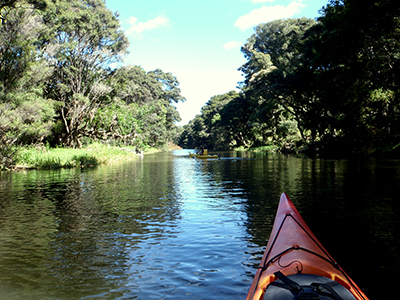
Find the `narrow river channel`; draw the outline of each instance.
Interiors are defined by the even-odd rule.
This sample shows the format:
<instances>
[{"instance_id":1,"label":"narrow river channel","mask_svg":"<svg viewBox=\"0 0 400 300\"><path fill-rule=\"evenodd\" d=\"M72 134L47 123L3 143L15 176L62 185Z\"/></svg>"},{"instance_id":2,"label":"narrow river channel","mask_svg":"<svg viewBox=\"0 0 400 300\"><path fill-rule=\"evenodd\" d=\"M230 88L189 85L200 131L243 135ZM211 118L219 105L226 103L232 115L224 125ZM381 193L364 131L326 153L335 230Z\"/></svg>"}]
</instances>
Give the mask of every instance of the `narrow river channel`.
<instances>
[{"instance_id":1,"label":"narrow river channel","mask_svg":"<svg viewBox=\"0 0 400 300\"><path fill-rule=\"evenodd\" d=\"M286 192L297 207L310 227L332 255L371 299L390 299L396 292L396 284L400 276L400 160L327 160L243 152L220 152L220 159L202 160L189 158L187 149L166 153L150 154L131 162L86 169L48 170L34 170L15 172L0 172L0 299L192 299L244 299L266 246L281 192Z\"/></svg>"}]
</instances>

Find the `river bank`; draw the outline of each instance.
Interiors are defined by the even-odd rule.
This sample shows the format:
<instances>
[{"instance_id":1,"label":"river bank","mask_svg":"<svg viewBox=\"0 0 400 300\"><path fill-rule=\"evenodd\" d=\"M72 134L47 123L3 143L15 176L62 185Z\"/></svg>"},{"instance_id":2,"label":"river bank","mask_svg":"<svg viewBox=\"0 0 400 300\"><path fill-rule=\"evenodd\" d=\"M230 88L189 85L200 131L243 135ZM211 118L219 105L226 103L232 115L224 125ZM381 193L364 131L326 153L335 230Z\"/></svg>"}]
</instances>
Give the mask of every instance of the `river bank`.
<instances>
[{"instance_id":1,"label":"river bank","mask_svg":"<svg viewBox=\"0 0 400 300\"><path fill-rule=\"evenodd\" d=\"M17 148L13 158L14 162L11 167L0 166L0 170L44 169L57 169L61 168L90 167L105 164L111 164L124 161L128 161L136 159L144 154L166 151L171 147L169 145L165 149L149 148L144 148L143 151L138 151L134 146L127 146L119 147L98 143L94 143L80 149L64 148L53 148L41 146L39 147L25 147Z\"/></svg>"}]
</instances>

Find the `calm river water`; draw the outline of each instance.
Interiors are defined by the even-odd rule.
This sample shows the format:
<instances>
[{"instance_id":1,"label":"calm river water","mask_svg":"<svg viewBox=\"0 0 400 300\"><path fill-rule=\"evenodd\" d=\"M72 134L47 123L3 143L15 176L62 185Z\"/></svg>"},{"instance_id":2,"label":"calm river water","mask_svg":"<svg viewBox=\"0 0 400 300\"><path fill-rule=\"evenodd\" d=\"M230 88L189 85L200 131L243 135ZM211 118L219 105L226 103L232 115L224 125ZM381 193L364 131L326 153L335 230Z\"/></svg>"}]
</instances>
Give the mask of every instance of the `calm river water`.
<instances>
[{"instance_id":1,"label":"calm river water","mask_svg":"<svg viewBox=\"0 0 400 300\"><path fill-rule=\"evenodd\" d=\"M364 161L326 160L237 152L220 152L221 158L216 160L198 160L189 158L187 149L172 152L147 155L133 162L89 169L49 170L36 170L0 173L0 299L240 299L244 299L265 248L281 193L286 192L302 214L308 224L328 250L371 299L389 299L396 291L396 285L400 276L400 238L399 234L400 182L400 161Z\"/></svg>"}]
</instances>

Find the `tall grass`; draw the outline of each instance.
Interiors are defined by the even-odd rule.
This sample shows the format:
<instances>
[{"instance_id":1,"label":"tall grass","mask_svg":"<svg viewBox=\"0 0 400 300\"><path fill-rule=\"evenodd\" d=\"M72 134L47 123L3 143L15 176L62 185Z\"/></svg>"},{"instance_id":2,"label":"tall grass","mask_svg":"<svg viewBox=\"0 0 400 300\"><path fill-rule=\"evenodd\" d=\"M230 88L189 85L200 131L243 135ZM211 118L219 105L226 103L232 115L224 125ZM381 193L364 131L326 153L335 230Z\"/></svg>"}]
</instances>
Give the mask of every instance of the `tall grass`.
<instances>
[{"instance_id":1,"label":"tall grass","mask_svg":"<svg viewBox=\"0 0 400 300\"><path fill-rule=\"evenodd\" d=\"M136 159L137 157L133 147L124 147L125 151L118 147L96 143L88 145L86 148L81 149L59 148L49 148L44 147L40 148L32 147L27 147L21 148L16 156L16 168L44 168L49 169L83 167L89 167L101 164L109 164L121 161L127 161Z\"/></svg>"}]
</instances>

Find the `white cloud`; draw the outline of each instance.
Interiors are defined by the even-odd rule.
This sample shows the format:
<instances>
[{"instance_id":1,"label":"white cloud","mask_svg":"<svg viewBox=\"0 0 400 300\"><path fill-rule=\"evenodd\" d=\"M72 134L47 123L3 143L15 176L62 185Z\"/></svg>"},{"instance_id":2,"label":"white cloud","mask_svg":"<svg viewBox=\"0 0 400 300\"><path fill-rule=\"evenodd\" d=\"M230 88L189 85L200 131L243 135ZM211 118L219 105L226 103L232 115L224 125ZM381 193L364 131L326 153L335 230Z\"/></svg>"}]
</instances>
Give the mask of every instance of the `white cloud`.
<instances>
[{"instance_id":1,"label":"white cloud","mask_svg":"<svg viewBox=\"0 0 400 300\"><path fill-rule=\"evenodd\" d=\"M223 48L227 50L235 48L240 46L241 44L241 42L232 41L225 43L223 46Z\"/></svg>"},{"instance_id":2,"label":"white cloud","mask_svg":"<svg viewBox=\"0 0 400 300\"><path fill-rule=\"evenodd\" d=\"M127 29L126 34L129 35L137 33L138 34L143 33L141 32L146 31L160 27L168 27L169 25L169 20L167 17L163 16L159 16L145 22L137 21L139 20L135 17L130 17L128 20L130 27Z\"/></svg>"},{"instance_id":3,"label":"white cloud","mask_svg":"<svg viewBox=\"0 0 400 300\"><path fill-rule=\"evenodd\" d=\"M269 22L277 19L288 18L292 17L296 13L300 11L304 6L301 1L296 1L292 2L287 6L276 5L274 6L264 6L259 9L253 9L250 13L240 17L236 21L234 25L243 31L247 29L251 28L261 23Z\"/></svg>"}]
</instances>

